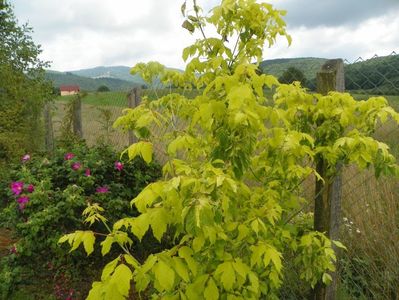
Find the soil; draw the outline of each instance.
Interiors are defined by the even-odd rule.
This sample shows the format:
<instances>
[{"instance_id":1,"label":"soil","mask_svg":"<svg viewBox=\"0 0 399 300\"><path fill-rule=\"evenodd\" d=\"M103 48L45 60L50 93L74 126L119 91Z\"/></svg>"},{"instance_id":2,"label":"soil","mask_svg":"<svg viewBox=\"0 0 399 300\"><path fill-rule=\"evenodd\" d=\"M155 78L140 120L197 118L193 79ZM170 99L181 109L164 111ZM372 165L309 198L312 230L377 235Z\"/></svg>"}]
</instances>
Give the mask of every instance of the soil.
<instances>
[{"instance_id":1,"label":"soil","mask_svg":"<svg viewBox=\"0 0 399 300\"><path fill-rule=\"evenodd\" d=\"M10 230L2 228L0 228L0 257L7 255L9 253L11 245L15 242L12 239L12 234Z\"/></svg>"}]
</instances>

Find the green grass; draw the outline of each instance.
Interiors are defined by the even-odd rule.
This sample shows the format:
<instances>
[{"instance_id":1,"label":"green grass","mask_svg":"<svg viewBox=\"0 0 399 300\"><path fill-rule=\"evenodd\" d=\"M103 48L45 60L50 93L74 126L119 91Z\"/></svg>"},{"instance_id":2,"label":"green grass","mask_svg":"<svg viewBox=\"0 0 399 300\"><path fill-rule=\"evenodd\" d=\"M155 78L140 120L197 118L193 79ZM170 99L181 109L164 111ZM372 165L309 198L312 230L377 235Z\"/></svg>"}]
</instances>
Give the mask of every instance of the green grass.
<instances>
[{"instance_id":1,"label":"green grass","mask_svg":"<svg viewBox=\"0 0 399 300\"><path fill-rule=\"evenodd\" d=\"M109 92L97 92L89 93L83 98L82 103L85 104L99 106L108 106L127 107L127 97L128 93L123 91L111 91ZM189 98L194 98L199 93L195 91L186 91L182 89L163 89L154 91L154 90L147 89L142 91L142 96L147 97L151 100L154 100L158 98L166 95L172 92L184 95ZM71 95L69 96L58 96L55 100L59 102L68 102L72 100L77 96Z\"/></svg>"},{"instance_id":2,"label":"green grass","mask_svg":"<svg viewBox=\"0 0 399 300\"><path fill-rule=\"evenodd\" d=\"M93 93L89 93L83 98L82 102L85 104L103 106L121 106L119 107L127 106L127 92L114 91L112 92L105 92L99 93L95 92ZM58 96L55 100L59 102L68 102L76 98L74 94L69 96Z\"/></svg>"}]
</instances>

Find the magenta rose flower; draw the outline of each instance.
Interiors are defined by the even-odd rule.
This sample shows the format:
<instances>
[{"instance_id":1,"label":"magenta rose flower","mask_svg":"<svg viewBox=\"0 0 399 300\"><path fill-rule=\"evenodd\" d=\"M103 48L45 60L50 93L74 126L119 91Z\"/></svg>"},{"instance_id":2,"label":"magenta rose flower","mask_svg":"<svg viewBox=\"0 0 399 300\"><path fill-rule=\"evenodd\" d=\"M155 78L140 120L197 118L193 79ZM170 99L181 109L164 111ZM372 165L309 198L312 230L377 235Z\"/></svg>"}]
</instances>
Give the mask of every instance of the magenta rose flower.
<instances>
[{"instance_id":1,"label":"magenta rose flower","mask_svg":"<svg viewBox=\"0 0 399 300\"><path fill-rule=\"evenodd\" d=\"M11 185L11 189L14 195L17 195L21 194L21 193L23 189L24 183L22 182L12 182Z\"/></svg>"},{"instance_id":2,"label":"magenta rose flower","mask_svg":"<svg viewBox=\"0 0 399 300\"><path fill-rule=\"evenodd\" d=\"M75 171L79 170L81 167L81 163L77 162L73 163L72 162L71 168Z\"/></svg>"},{"instance_id":3,"label":"magenta rose flower","mask_svg":"<svg viewBox=\"0 0 399 300\"><path fill-rule=\"evenodd\" d=\"M18 251L16 245L13 245L10 249L10 253L14 254L18 254Z\"/></svg>"},{"instance_id":4,"label":"magenta rose flower","mask_svg":"<svg viewBox=\"0 0 399 300\"><path fill-rule=\"evenodd\" d=\"M66 153L64 156L64 160L70 160L74 157L76 156L72 153Z\"/></svg>"},{"instance_id":5,"label":"magenta rose flower","mask_svg":"<svg viewBox=\"0 0 399 300\"><path fill-rule=\"evenodd\" d=\"M27 188L27 191L30 193L32 193L34 190L35 189L33 185L31 184L29 184Z\"/></svg>"},{"instance_id":6,"label":"magenta rose flower","mask_svg":"<svg viewBox=\"0 0 399 300\"><path fill-rule=\"evenodd\" d=\"M102 187L98 187L96 190L97 193L107 193L109 192L109 188L105 186L100 186Z\"/></svg>"},{"instance_id":7,"label":"magenta rose flower","mask_svg":"<svg viewBox=\"0 0 399 300\"><path fill-rule=\"evenodd\" d=\"M26 196L22 196L18 198L17 201L19 205L19 208L21 211L25 209L26 205L29 202L29 198Z\"/></svg>"},{"instance_id":8,"label":"magenta rose flower","mask_svg":"<svg viewBox=\"0 0 399 300\"><path fill-rule=\"evenodd\" d=\"M90 177L91 175L91 171L88 167L85 171L85 176Z\"/></svg>"},{"instance_id":9,"label":"magenta rose flower","mask_svg":"<svg viewBox=\"0 0 399 300\"><path fill-rule=\"evenodd\" d=\"M116 161L114 165L115 169L119 171L122 171L124 166L122 162Z\"/></svg>"},{"instance_id":10,"label":"magenta rose flower","mask_svg":"<svg viewBox=\"0 0 399 300\"><path fill-rule=\"evenodd\" d=\"M30 160L31 156L28 154L24 155L22 158L22 162L26 162L26 161Z\"/></svg>"}]
</instances>

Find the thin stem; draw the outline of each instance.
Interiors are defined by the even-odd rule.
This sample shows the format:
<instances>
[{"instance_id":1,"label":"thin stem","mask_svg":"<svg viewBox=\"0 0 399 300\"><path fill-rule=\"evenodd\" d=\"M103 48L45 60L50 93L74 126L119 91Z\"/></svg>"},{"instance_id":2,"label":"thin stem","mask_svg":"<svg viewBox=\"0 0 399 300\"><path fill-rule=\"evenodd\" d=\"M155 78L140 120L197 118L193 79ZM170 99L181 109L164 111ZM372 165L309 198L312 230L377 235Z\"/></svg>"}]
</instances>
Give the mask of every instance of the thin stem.
<instances>
[{"instance_id":1,"label":"thin stem","mask_svg":"<svg viewBox=\"0 0 399 300\"><path fill-rule=\"evenodd\" d=\"M193 0L194 7L194 11L197 19L198 26L205 41L206 41L206 45L208 49L209 52L213 51L212 50L212 48L209 43L206 36L201 23L200 21L200 17L198 13L197 5L197 1L195 0Z\"/></svg>"},{"instance_id":2,"label":"thin stem","mask_svg":"<svg viewBox=\"0 0 399 300\"><path fill-rule=\"evenodd\" d=\"M241 51L240 50L234 58L235 51L236 51L240 40L240 36L242 32L242 28L241 28L238 34L236 42L232 52L232 58L229 64L228 69L229 67L230 71L233 64L236 60Z\"/></svg>"}]
</instances>

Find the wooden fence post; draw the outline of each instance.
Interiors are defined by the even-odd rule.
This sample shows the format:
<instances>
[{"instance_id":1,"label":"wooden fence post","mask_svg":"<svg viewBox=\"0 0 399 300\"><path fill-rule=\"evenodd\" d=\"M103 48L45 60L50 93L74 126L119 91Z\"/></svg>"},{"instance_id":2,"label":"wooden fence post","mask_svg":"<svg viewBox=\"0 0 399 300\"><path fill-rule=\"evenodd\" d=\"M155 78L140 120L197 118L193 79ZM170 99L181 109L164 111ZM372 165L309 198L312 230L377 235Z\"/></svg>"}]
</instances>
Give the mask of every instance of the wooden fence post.
<instances>
[{"instance_id":1,"label":"wooden fence post","mask_svg":"<svg viewBox=\"0 0 399 300\"><path fill-rule=\"evenodd\" d=\"M52 152L54 149L54 135L52 119L51 111L51 107L50 103L46 103L44 107L44 116L45 136L45 150L48 152Z\"/></svg>"},{"instance_id":2,"label":"wooden fence post","mask_svg":"<svg viewBox=\"0 0 399 300\"><path fill-rule=\"evenodd\" d=\"M341 198L342 190L341 165L335 166L337 175L329 179L326 173L328 167L327 162L320 156L316 158L316 170L326 181L316 180L314 218L314 230L321 232L325 232L330 239L337 240L339 236L339 228L341 216ZM317 93L326 94L331 91L335 91L344 92L345 88L344 71L343 59L333 59L326 62L317 74ZM337 282L338 280L336 272L332 274L332 282L329 286L325 286L321 281L317 284L313 293L312 299L317 300L332 300L336 299Z\"/></svg>"},{"instance_id":3,"label":"wooden fence post","mask_svg":"<svg viewBox=\"0 0 399 300\"><path fill-rule=\"evenodd\" d=\"M82 123L82 105L81 100L82 98L80 94L77 94L77 96L73 103L73 130L74 134L80 138L84 137L83 136Z\"/></svg>"},{"instance_id":4,"label":"wooden fence post","mask_svg":"<svg viewBox=\"0 0 399 300\"><path fill-rule=\"evenodd\" d=\"M134 108L138 106L141 102L141 89L138 87L134 87L129 93L127 99L129 108ZM138 141L136 137L132 131L129 131L129 145L136 143Z\"/></svg>"}]
</instances>

